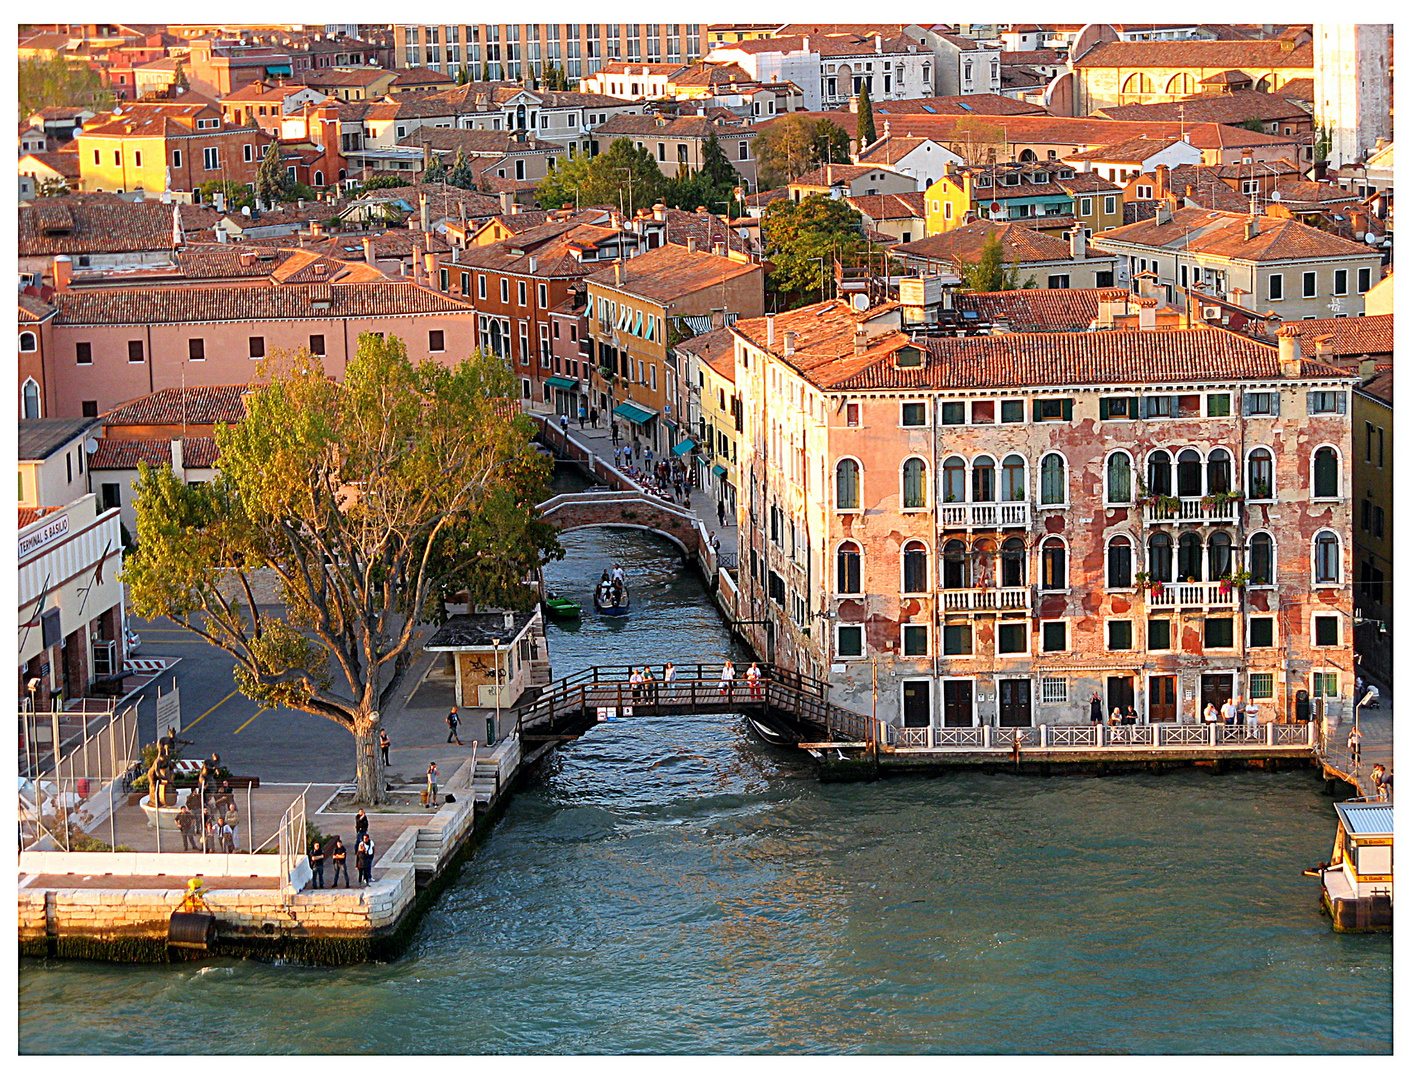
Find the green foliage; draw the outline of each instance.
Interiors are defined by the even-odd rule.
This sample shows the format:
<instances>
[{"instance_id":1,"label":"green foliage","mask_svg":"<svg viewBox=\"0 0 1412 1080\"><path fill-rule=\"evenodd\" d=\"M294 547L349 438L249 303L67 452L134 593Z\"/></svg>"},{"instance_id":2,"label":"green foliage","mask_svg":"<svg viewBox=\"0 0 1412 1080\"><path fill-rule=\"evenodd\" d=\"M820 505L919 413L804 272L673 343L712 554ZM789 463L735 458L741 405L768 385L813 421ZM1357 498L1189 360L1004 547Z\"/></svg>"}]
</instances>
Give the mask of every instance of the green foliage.
<instances>
[{"instance_id":1,"label":"green foliage","mask_svg":"<svg viewBox=\"0 0 1412 1080\"><path fill-rule=\"evenodd\" d=\"M350 197L356 197L368 191L404 187L409 186L412 182L411 178L391 175L383 175L374 177L364 181L358 186L349 192Z\"/></svg>"},{"instance_id":2,"label":"green foliage","mask_svg":"<svg viewBox=\"0 0 1412 1080\"><path fill-rule=\"evenodd\" d=\"M862 233L862 216L844 202L816 194L797 202L787 199L774 200L766 209L761 225L765 245L774 269L769 278L769 287L776 295L777 302L788 298L793 302L779 304L780 308L796 307L822 299L824 282L832 277L832 265L835 257L844 265L851 265L870 249Z\"/></svg>"},{"instance_id":3,"label":"green foliage","mask_svg":"<svg viewBox=\"0 0 1412 1080\"><path fill-rule=\"evenodd\" d=\"M866 80L861 86L858 98L857 142L860 151L876 141L876 132L871 102Z\"/></svg>"},{"instance_id":4,"label":"green foliage","mask_svg":"<svg viewBox=\"0 0 1412 1080\"><path fill-rule=\"evenodd\" d=\"M562 556L553 527L539 521L534 505L547 496L548 464L530 446L531 423L506 407L518 401L518 381L503 360L476 353L452 368L429 360L413 363L400 339L363 334L341 384L326 378L320 359L307 353L274 357L259 373L264 382L247 396L245 420L216 430L221 471L211 483L193 488L179 481L168 466L140 468L136 491L139 548L121 574L139 618L167 617L233 657L238 688L256 702L293 708L335 721L363 739L371 737L374 713L386 708L405 681L430 622L444 614L446 598L464 592L478 605L527 606L531 598L523 580L549 559ZM370 804L381 799L381 757L368 752L357 757L359 797ZM271 572L280 585L283 608L257 610L249 573Z\"/></svg>"},{"instance_id":5,"label":"green foliage","mask_svg":"<svg viewBox=\"0 0 1412 1080\"><path fill-rule=\"evenodd\" d=\"M944 143L954 152L960 154L968 164L985 164L990 162L1007 160L1009 156L1007 136L1004 127L981 116L962 116L955 124L951 136Z\"/></svg>"},{"instance_id":6,"label":"green foliage","mask_svg":"<svg viewBox=\"0 0 1412 1080\"><path fill-rule=\"evenodd\" d=\"M72 190L65 178L51 177L40 182L36 189L36 198L43 198L58 197L71 194Z\"/></svg>"},{"instance_id":7,"label":"green foliage","mask_svg":"<svg viewBox=\"0 0 1412 1080\"><path fill-rule=\"evenodd\" d=\"M447 181L447 170L438 155L432 154L431 163L424 171L421 179L425 183L443 183Z\"/></svg>"},{"instance_id":8,"label":"green foliage","mask_svg":"<svg viewBox=\"0 0 1412 1080\"><path fill-rule=\"evenodd\" d=\"M542 83L542 89L553 91L567 91L571 89L568 77L563 66L552 61L548 61L544 65Z\"/></svg>"},{"instance_id":9,"label":"green foliage","mask_svg":"<svg viewBox=\"0 0 1412 1080\"><path fill-rule=\"evenodd\" d=\"M303 199L307 201L315 200L319 197L317 190L308 184L296 181L287 180L282 190L284 201Z\"/></svg>"},{"instance_id":10,"label":"green foliage","mask_svg":"<svg viewBox=\"0 0 1412 1080\"><path fill-rule=\"evenodd\" d=\"M21 59L18 64L18 94L21 119L25 119L40 109L55 106L87 108L96 112L111 108L116 98L98 73L84 62L70 62L62 56L51 58Z\"/></svg>"},{"instance_id":11,"label":"green foliage","mask_svg":"<svg viewBox=\"0 0 1412 1080\"><path fill-rule=\"evenodd\" d=\"M1317 124L1313 149L1313 159L1317 162L1326 161L1332 148L1332 132L1330 126L1323 124Z\"/></svg>"},{"instance_id":12,"label":"green foliage","mask_svg":"<svg viewBox=\"0 0 1412 1080\"><path fill-rule=\"evenodd\" d=\"M757 161L757 177L759 190L779 187L824 162L847 162L849 158L849 137L845 130L831 121L811 118L800 114L791 114L764 127L754 141L753 148Z\"/></svg>"},{"instance_id":13,"label":"green foliage","mask_svg":"<svg viewBox=\"0 0 1412 1080\"><path fill-rule=\"evenodd\" d=\"M703 145L702 152L702 163L700 171L716 187L735 188L740 182L740 177L727 158L714 131Z\"/></svg>"},{"instance_id":14,"label":"green foliage","mask_svg":"<svg viewBox=\"0 0 1412 1080\"><path fill-rule=\"evenodd\" d=\"M224 193L227 212L238 212L241 207L249 206L253 208L255 204L255 196L245 185L232 181L211 180L199 185L197 189L201 194L201 200L204 205L214 205L214 196L218 193Z\"/></svg>"},{"instance_id":15,"label":"green foliage","mask_svg":"<svg viewBox=\"0 0 1412 1080\"><path fill-rule=\"evenodd\" d=\"M1256 133L1264 133L1264 124L1258 119L1252 118L1242 122L1238 126Z\"/></svg>"},{"instance_id":16,"label":"green foliage","mask_svg":"<svg viewBox=\"0 0 1412 1080\"><path fill-rule=\"evenodd\" d=\"M186 58L179 58L174 70L174 78L172 86L173 93L180 91L182 92L189 91L190 85L186 72Z\"/></svg>"},{"instance_id":17,"label":"green foliage","mask_svg":"<svg viewBox=\"0 0 1412 1080\"><path fill-rule=\"evenodd\" d=\"M594 157L580 156L554 166L536 188L540 206L556 208L565 205L596 206L617 206L629 215L642 208L649 208L665 194L667 183L651 154L634 146L630 139L622 138L613 141L606 151Z\"/></svg>"},{"instance_id":18,"label":"green foliage","mask_svg":"<svg viewBox=\"0 0 1412 1080\"><path fill-rule=\"evenodd\" d=\"M470 75L468 67L463 63L458 69L455 76L455 81L457 85L467 85L470 81Z\"/></svg>"},{"instance_id":19,"label":"green foliage","mask_svg":"<svg viewBox=\"0 0 1412 1080\"><path fill-rule=\"evenodd\" d=\"M446 182L452 186L468 190L476 190L477 182L474 171L469 158L463 149L458 149L452 164L446 175Z\"/></svg>"},{"instance_id":20,"label":"green foliage","mask_svg":"<svg viewBox=\"0 0 1412 1080\"><path fill-rule=\"evenodd\" d=\"M1029 277L1022 286L1017 279L1017 268L1012 267L1007 271L1004 264L1003 245L997 232L990 232L977 261L971 264L959 259L963 289L975 292L991 292L1035 287L1036 283L1034 277Z\"/></svg>"},{"instance_id":21,"label":"green foliage","mask_svg":"<svg viewBox=\"0 0 1412 1080\"><path fill-rule=\"evenodd\" d=\"M275 138L269 144L256 174L255 183L255 195L261 206L272 207L278 204L286 179L286 174L281 163L279 139Z\"/></svg>"}]
</instances>

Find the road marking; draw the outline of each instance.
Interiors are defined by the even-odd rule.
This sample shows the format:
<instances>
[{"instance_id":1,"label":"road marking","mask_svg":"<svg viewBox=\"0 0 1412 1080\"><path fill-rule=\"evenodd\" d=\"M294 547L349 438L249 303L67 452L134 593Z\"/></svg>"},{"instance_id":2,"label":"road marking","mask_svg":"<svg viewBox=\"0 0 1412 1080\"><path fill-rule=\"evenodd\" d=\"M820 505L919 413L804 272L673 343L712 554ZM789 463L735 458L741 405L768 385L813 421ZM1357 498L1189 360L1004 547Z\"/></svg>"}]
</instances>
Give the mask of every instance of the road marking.
<instances>
[{"instance_id":1,"label":"road marking","mask_svg":"<svg viewBox=\"0 0 1412 1080\"><path fill-rule=\"evenodd\" d=\"M189 724L184 725L183 731L188 729L198 723L217 708L240 691L234 690L204 712Z\"/></svg>"},{"instance_id":2,"label":"road marking","mask_svg":"<svg viewBox=\"0 0 1412 1080\"><path fill-rule=\"evenodd\" d=\"M237 728L233 734L238 734L242 731L259 716L271 708L267 706L260 710L238 728Z\"/></svg>"}]
</instances>

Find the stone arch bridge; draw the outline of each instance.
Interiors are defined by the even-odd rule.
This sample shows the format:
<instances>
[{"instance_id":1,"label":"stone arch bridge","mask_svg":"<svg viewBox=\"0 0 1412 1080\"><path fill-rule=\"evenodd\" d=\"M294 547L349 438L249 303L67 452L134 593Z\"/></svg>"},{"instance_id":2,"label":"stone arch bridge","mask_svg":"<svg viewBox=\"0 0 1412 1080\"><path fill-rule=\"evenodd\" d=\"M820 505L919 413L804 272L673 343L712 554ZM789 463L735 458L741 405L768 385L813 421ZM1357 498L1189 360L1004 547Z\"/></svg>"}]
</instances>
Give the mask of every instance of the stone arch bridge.
<instances>
[{"instance_id":1,"label":"stone arch bridge","mask_svg":"<svg viewBox=\"0 0 1412 1080\"><path fill-rule=\"evenodd\" d=\"M645 493L625 491L587 491L561 494L538 505L536 509L542 519L566 532L581 528L608 525L643 529L666 537L675 543L687 557L698 558L707 539L698 520L690 511Z\"/></svg>"}]
</instances>

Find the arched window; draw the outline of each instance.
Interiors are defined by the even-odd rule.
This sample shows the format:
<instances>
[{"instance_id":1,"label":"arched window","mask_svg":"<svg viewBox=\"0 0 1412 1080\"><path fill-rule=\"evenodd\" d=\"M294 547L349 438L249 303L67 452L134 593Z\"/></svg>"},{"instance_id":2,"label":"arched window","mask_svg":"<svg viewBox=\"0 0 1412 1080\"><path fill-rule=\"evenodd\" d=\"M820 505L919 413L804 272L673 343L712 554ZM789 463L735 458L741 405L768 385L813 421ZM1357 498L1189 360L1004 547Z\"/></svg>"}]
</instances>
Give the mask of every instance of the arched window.
<instances>
[{"instance_id":1,"label":"arched window","mask_svg":"<svg viewBox=\"0 0 1412 1080\"><path fill-rule=\"evenodd\" d=\"M1020 163L1027 163L1037 161L1037 156L1032 149L1027 148L1021 152L1019 159Z\"/></svg>"},{"instance_id":2,"label":"arched window","mask_svg":"<svg viewBox=\"0 0 1412 1080\"><path fill-rule=\"evenodd\" d=\"M1168 81L1165 92L1168 96L1185 97L1196 94L1194 81L1190 74L1184 72L1175 75Z\"/></svg>"},{"instance_id":3,"label":"arched window","mask_svg":"<svg viewBox=\"0 0 1412 1080\"><path fill-rule=\"evenodd\" d=\"M1155 532L1149 539L1148 573L1153 581L1168 582L1173 581L1173 566L1171 537L1166 532Z\"/></svg>"},{"instance_id":4,"label":"arched window","mask_svg":"<svg viewBox=\"0 0 1412 1080\"><path fill-rule=\"evenodd\" d=\"M928 553L926 547L922 542L913 540L906 543L902 550L902 593L907 594L925 593L928 589Z\"/></svg>"},{"instance_id":5,"label":"arched window","mask_svg":"<svg viewBox=\"0 0 1412 1080\"><path fill-rule=\"evenodd\" d=\"M1313 497L1318 498L1336 498L1339 493L1338 458L1333 448L1325 446L1316 450L1313 459Z\"/></svg>"},{"instance_id":6,"label":"arched window","mask_svg":"<svg viewBox=\"0 0 1412 1080\"><path fill-rule=\"evenodd\" d=\"M1009 537L1002 545L1000 554L1001 566L1001 587L1023 587L1026 583L1026 554L1023 540L1018 537Z\"/></svg>"},{"instance_id":7,"label":"arched window","mask_svg":"<svg viewBox=\"0 0 1412 1080\"><path fill-rule=\"evenodd\" d=\"M1148 459L1148 480L1147 485L1150 493L1160 495L1170 496L1172 492L1171 481L1171 456L1165 451L1159 450L1152 453Z\"/></svg>"},{"instance_id":8,"label":"arched window","mask_svg":"<svg viewBox=\"0 0 1412 1080\"><path fill-rule=\"evenodd\" d=\"M1009 502L1024 501L1026 497L1025 478L1025 464L1023 458L1012 453L1003 459L1001 469L1001 500Z\"/></svg>"},{"instance_id":9,"label":"arched window","mask_svg":"<svg viewBox=\"0 0 1412 1080\"><path fill-rule=\"evenodd\" d=\"M838 509L856 510L860 508L859 473L858 463L851 459L841 459L836 466L836 505Z\"/></svg>"},{"instance_id":10,"label":"arched window","mask_svg":"<svg viewBox=\"0 0 1412 1080\"><path fill-rule=\"evenodd\" d=\"M1109 541L1107 562L1108 578L1109 589L1130 588L1132 584L1132 545L1130 539L1120 536Z\"/></svg>"},{"instance_id":11,"label":"arched window","mask_svg":"<svg viewBox=\"0 0 1412 1080\"><path fill-rule=\"evenodd\" d=\"M856 542L846 541L839 546L837 553L837 571L836 590L839 594L858 595L862 594L861 577L861 550Z\"/></svg>"},{"instance_id":12,"label":"arched window","mask_svg":"<svg viewBox=\"0 0 1412 1080\"><path fill-rule=\"evenodd\" d=\"M1273 456L1270 450L1263 448L1256 448L1248 454L1248 490L1247 494L1250 499L1270 499L1274 497L1274 485Z\"/></svg>"},{"instance_id":13,"label":"arched window","mask_svg":"<svg viewBox=\"0 0 1412 1080\"><path fill-rule=\"evenodd\" d=\"M1211 451L1207 460L1207 493L1213 495L1222 495L1232 490L1231 475L1231 458L1229 452L1220 448Z\"/></svg>"},{"instance_id":14,"label":"arched window","mask_svg":"<svg viewBox=\"0 0 1412 1080\"><path fill-rule=\"evenodd\" d=\"M926 490L926 464L922 459L913 457L905 460L902 470L902 508L923 508L927 505Z\"/></svg>"},{"instance_id":15,"label":"arched window","mask_svg":"<svg viewBox=\"0 0 1412 1080\"><path fill-rule=\"evenodd\" d=\"M1271 536L1264 532L1257 532L1251 536L1248 568L1250 576L1250 583L1254 585L1271 585L1275 582L1274 548Z\"/></svg>"},{"instance_id":16,"label":"arched window","mask_svg":"<svg viewBox=\"0 0 1412 1080\"><path fill-rule=\"evenodd\" d=\"M1125 95L1148 95L1153 93L1153 84L1150 78L1144 73L1135 73L1124 81L1121 92Z\"/></svg>"},{"instance_id":17,"label":"arched window","mask_svg":"<svg viewBox=\"0 0 1412 1080\"><path fill-rule=\"evenodd\" d=\"M33 378L27 378L22 388L23 408L23 417L29 419L36 419L41 417L39 386Z\"/></svg>"},{"instance_id":18,"label":"arched window","mask_svg":"<svg viewBox=\"0 0 1412 1080\"><path fill-rule=\"evenodd\" d=\"M970 588L970 570L965 543L959 540L952 540L947 542L943 550L943 587L947 589Z\"/></svg>"},{"instance_id":19,"label":"arched window","mask_svg":"<svg viewBox=\"0 0 1412 1080\"><path fill-rule=\"evenodd\" d=\"M323 175L322 171L316 170L314 173L314 187L320 187L324 186Z\"/></svg>"},{"instance_id":20,"label":"arched window","mask_svg":"<svg viewBox=\"0 0 1412 1080\"><path fill-rule=\"evenodd\" d=\"M1067 488L1065 462L1059 454L1049 453L1042 458L1040 468L1041 491L1040 496L1040 505L1045 506L1064 505L1067 501Z\"/></svg>"},{"instance_id":21,"label":"arched window","mask_svg":"<svg viewBox=\"0 0 1412 1080\"><path fill-rule=\"evenodd\" d=\"M1233 569L1231 539L1227 533L1220 531L1211 534L1208 543L1209 580L1219 580L1231 574Z\"/></svg>"},{"instance_id":22,"label":"arched window","mask_svg":"<svg viewBox=\"0 0 1412 1080\"><path fill-rule=\"evenodd\" d=\"M1177 577L1178 581L1199 580L1203 579L1202 552L1203 546L1200 536L1192 532L1186 532L1179 536L1177 554Z\"/></svg>"},{"instance_id":23,"label":"arched window","mask_svg":"<svg viewBox=\"0 0 1412 1080\"><path fill-rule=\"evenodd\" d=\"M19 334L19 338L18 351L27 353L37 351L37 336L32 332L26 331Z\"/></svg>"},{"instance_id":24,"label":"arched window","mask_svg":"<svg viewBox=\"0 0 1412 1080\"><path fill-rule=\"evenodd\" d=\"M993 539L982 537L974 542L972 550L972 561L973 579L977 588L988 588L996 586L996 545Z\"/></svg>"},{"instance_id":25,"label":"arched window","mask_svg":"<svg viewBox=\"0 0 1412 1080\"><path fill-rule=\"evenodd\" d=\"M1186 449L1179 454L1177 460L1177 496L1182 497L1199 497L1202 493L1202 468L1201 455L1196 450Z\"/></svg>"},{"instance_id":26,"label":"arched window","mask_svg":"<svg viewBox=\"0 0 1412 1080\"><path fill-rule=\"evenodd\" d=\"M1131 458L1125 451L1116 451L1108 458L1106 473L1106 502L1120 504L1130 503L1132 498L1131 469Z\"/></svg>"},{"instance_id":27,"label":"arched window","mask_svg":"<svg viewBox=\"0 0 1412 1080\"><path fill-rule=\"evenodd\" d=\"M1057 537L1050 537L1043 542L1041 550L1041 590L1062 590L1067 588L1067 568L1066 549L1062 540Z\"/></svg>"},{"instance_id":28,"label":"arched window","mask_svg":"<svg viewBox=\"0 0 1412 1080\"><path fill-rule=\"evenodd\" d=\"M1332 531L1322 530L1314 537L1314 578L1317 583L1337 583L1340 578L1340 559L1338 538Z\"/></svg>"},{"instance_id":29,"label":"arched window","mask_svg":"<svg viewBox=\"0 0 1412 1080\"><path fill-rule=\"evenodd\" d=\"M943 460L943 501L947 503L965 502L965 461L956 455Z\"/></svg>"},{"instance_id":30,"label":"arched window","mask_svg":"<svg viewBox=\"0 0 1412 1080\"><path fill-rule=\"evenodd\" d=\"M995 501L995 464L994 459L987 455L982 455L973 461L972 470L972 501L979 503L989 503Z\"/></svg>"}]
</instances>

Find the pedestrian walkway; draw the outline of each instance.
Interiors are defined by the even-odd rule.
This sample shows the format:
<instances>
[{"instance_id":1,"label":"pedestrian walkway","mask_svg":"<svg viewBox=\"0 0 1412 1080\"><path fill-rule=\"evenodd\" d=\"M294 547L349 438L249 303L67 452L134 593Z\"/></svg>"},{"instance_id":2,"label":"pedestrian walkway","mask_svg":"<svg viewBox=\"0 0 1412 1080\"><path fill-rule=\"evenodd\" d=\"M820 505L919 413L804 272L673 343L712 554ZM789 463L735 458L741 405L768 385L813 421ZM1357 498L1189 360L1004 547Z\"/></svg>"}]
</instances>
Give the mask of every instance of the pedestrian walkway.
<instances>
[{"instance_id":1,"label":"pedestrian walkway","mask_svg":"<svg viewBox=\"0 0 1412 1080\"><path fill-rule=\"evenodd\" d=\"M1354 765L1346 742L1352 727L1352 702L1347 709L1347 716L1330 722L1327 748L1323 754L1327 765L1352 778L1362 795L1371 796L1377 793L1370 776L1374 764L1382 763L1390 774L1393 770L1393 699L1391 692L1383 691L1377 708L1358 710L1358 724L1361 735L1361 761Z\"/></svg>"}]
</instances>

